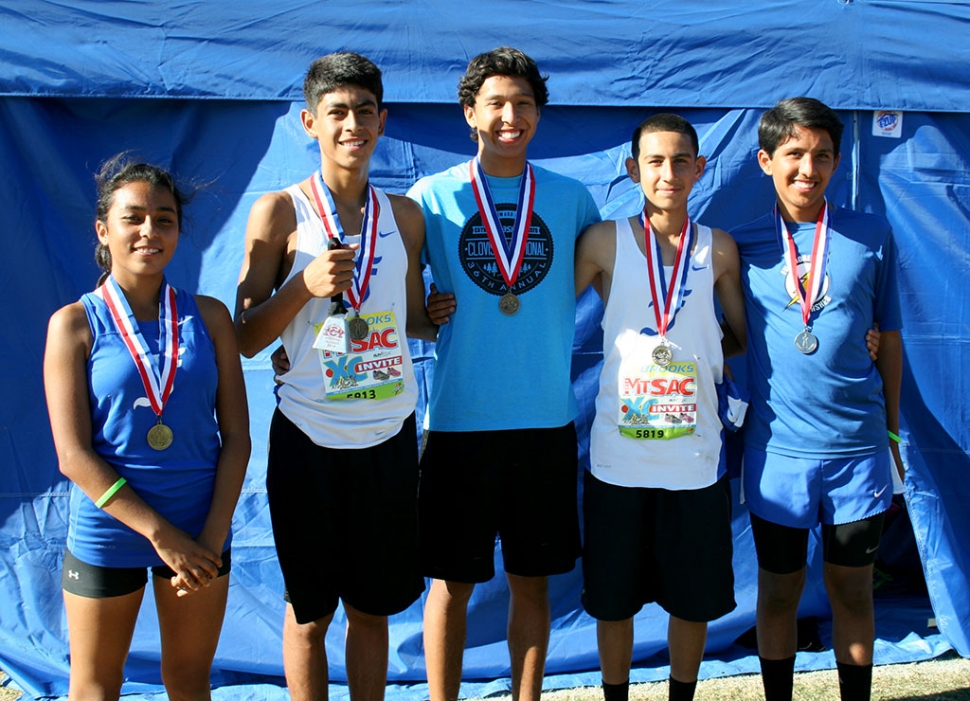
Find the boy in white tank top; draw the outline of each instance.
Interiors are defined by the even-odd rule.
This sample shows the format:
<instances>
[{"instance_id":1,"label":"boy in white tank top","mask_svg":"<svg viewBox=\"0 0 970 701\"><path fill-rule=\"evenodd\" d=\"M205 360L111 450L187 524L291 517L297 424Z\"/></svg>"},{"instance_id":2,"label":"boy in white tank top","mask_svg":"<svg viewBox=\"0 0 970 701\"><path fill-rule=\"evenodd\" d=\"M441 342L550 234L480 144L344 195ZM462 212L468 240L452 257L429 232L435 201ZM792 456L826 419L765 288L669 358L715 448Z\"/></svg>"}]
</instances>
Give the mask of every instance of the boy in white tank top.
<instances>
[{"instance_id":1,"label":"boy in white tank top","mask_svg":"<svg viewBox=\"0 0 970 701\"><path fill-rule=\"evenodd\" d=\"M325 637L339 600L343 602L347 620L347 677L353 698L383 698L387 664L387 616L407 608L425 587L417 569L417 446L413 412L417 395L404 333L433 340L436 330L425 316L420 254L424 241L424 216L414 201L371 188L368 177L369 162L386 122L380 69L359 54L341 53L323 57L312 63L303 86L307 107L301 113L302 128L319 144L320 171L287 190L264 195L253 205L247 228L244 260L237 290L236 327L242 353L250 358L281 337L292 367L280 377L279 404L271 428L267 483L275 540L286 587L283 656L288 689L294 700L326 699L328 683Z\"/></svg>"},{"instance_id":2,"label":"boy in white tank top","mask_svg":"<svg viewBox=\"0 0 970 701\"><path fill-rule=\"evenodd\" d=\"M721 438L715 385L722 381L723 356L720 327L712 305L715 293L736 339L746 338L738 252L732 238L723 231L693 224L687 213L688 195L706 167L693 126L674 114L658 114L636 129L627 168L631 179L640 185L647 201L642 216L593 224L579 240L576 258L576 293L592 283L604 302L604 366L591 436L591 468L585 479L584 606L596 620L605 700L627 701L633 642L633 617L645 603L656 601L671 615L668 633L671 665L669 694L671 700L692 699L706 640L707 623L734 609L730 491L719 465Z\"/></svg>"}]
</instances>

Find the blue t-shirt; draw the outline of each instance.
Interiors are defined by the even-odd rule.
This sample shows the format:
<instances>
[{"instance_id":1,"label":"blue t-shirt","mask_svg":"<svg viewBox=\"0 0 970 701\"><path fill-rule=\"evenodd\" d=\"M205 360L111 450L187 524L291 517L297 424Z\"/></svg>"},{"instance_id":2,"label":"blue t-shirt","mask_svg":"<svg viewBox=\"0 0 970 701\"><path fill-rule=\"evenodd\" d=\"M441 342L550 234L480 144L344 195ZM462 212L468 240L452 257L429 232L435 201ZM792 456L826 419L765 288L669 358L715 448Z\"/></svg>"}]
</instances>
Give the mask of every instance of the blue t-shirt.
<instances>
[{"instance_id":1,"label":"blue t-shirt","mask_svg":"<svg viewBox=\"0 0 970 701\"><path fill-rule=\"evenodd\" d=\"M211 505L217 464L221 444L214 412L218 378L214 346L192 294L178 290L176 299L179 335L178 364L171 393L163 412L163 422L173 430L174 441L168 449L157 452L147 444L147 432L158 422L132 359L103 299L90 292L81 299L94 337L87 366L93 449L120 474L142 499L174 525L195 536L202 530ZM96 506L77 486L72 487L68 548L81 562L104 567L128 567L155 566L163 564L148 540ZM137 323L151 355L157 360L159 350L158 321Z\"/></svg>"},{"instance_id":2,"label":"blue t-shirt","mask_svg":"<svg viewBox=\"0 0 970 701\"><path fill-rule=\"evenodd\" d=\"M436 358L429 410L432 431L470 431L559 427L573 420L578 410L569 377L575 321L574 255L577 236L600 217L595 202L581 182L535 166L535 202L525 257L513 291L521 302L519 313L509 317L500 311L498 302L507 289L482 223L469 177L467 162L417 182L408 194L424 209L426 226L426 255L438 290L455 293L457 308L449 323L440 327L435 354ZM506 235L511 232L521 179L486 177Z\"/></svg>"},{"instance_id":3,"label":"blue t-shirt","mask_svg":"<svg viewBox=\"0 0 970 701\"><path fill-rule=\"evenodd\" d=\"M901 324L894 245L889 224L882 217L833 207L829 219L831 238L825 279L818 299L814 300L810 322L819 347L811 354L804 354L795 347L795 336L805 328L799 303L793 296L786 255L779 240L773 213L731 232L739 247L747 321L748 382L753 396L745 424L745 444L770 452L797 457L839 458L871 454L888 447L882 379L865 346L865 333L876 322L883 331L900 330ZM800 277L807 273L816 224L787 224L798 249Z\"/></svg>"}]
</instances>

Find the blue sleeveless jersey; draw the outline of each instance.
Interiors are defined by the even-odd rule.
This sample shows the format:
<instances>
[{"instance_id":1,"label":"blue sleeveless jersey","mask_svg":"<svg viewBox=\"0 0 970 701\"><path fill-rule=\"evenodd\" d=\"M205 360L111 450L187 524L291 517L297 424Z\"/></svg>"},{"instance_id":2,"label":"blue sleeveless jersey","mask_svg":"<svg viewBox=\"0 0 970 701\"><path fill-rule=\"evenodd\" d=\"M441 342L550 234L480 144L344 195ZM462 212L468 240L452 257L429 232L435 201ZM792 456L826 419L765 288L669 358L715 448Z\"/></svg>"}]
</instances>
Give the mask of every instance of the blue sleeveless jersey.
<instances>
[{"instance_id":1,"label":"blue sleeveless jersey","mask_svg":"<svg viewBox=\"0 0 970 701\"><path fill-rule=\"evenodd\" d=\"M173 388L163 414L163 422L173 430L174 440L168 450L156 451L147 444L147 433L157 421L134 363L103 299L95 292L81 298L92 331L93 343L87 366L93 449L126 479L139 496L172 523L195 537L202 530L211 504L218 458L221 445L214 412L218 378L214 347L192 294L177 290L177 302L179 338L178 363ZM71 495L68 549L85 563L107 567L155 566L163 564L148 540L97 507L80 489L73 485ZM136 322L156 363L159 349L158 322Z\"/></svg>"}]
</instances>

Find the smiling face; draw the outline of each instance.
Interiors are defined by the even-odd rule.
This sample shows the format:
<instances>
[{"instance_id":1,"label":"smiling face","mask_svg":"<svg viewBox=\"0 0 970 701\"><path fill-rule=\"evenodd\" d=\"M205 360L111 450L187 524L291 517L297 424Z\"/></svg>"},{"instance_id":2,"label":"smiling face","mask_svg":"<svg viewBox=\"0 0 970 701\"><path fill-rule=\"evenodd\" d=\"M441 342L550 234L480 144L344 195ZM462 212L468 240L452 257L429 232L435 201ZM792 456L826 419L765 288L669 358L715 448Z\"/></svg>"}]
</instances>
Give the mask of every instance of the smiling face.
<instances>
[{"instance_id":1,"label":"smiling face","mask_svg":"<svg viewBox=\"0 0 970 701\"><path fill-rule=\"evenodd\" d=\"M341 169L366 169L380 136L384 133L387 111L379 109L376 96L367 89L349 84L322 96L314 113L305 109L300 113L305 132L317 141L320 149L322 166L325 170L334 167Z\"/></svg>"},{"instance_id":2,"label":"smiling face","mask_svg":"<svg viewBox=\"0 0 970 701\"><path fill-rule=\"evenodd\" d=\"M540 113L532 88L525 77L494 75L484 81L476 95L474 105L464 105L465 120L476 133L478 144L478 154L486 174L502 177L513 177L522 173L526 164L528 144L534 136Z\"/></svg>"},{"instance_id":3,"label":"smiling face","mask_svg":"<svg viewBox=\"0 0 970 701\"><path fill-rule=\"evenodd\" d=\"M763 172L772 177L776 193L779 210L786 221L805 222L815 222L824 202L826 188L839 163L839 157L836 153L829 132L823 129L806 127L795 125L794 136L780 144L771 155L763 149L758 151L758 160Z\"/></svg>"},{"instance_id":4,"label":"smiling face","mask_svg":"<svg viewBox=\"0 0 970 701\"><path fill-rule=\"evenodd\" d=\"M636 159L628 158L626 163L628 173L634 182L639 183L647 201L647 210L676 211L686 211L688 197L694 185L703 173L706 161L703 156L696 156L690 137L683 133L667 131L656 131L641 133L639 144L639 153Z\"/></svg>"},{"instance_id":5,"label":"smiling face","mask_svg":"<svg viewBox=\"0 0 970 701\"><path fill-rule=\"evenodd\" d=\"M106 217L96 222L96 230L99 242L109 249L111 256L111 274L124 286L139 276L160 276L176 250L179 236L179 229L176 199L172 192L163 187L156 187L145 181L133 181L115 190Z\"/></svg>"}]
</instances>

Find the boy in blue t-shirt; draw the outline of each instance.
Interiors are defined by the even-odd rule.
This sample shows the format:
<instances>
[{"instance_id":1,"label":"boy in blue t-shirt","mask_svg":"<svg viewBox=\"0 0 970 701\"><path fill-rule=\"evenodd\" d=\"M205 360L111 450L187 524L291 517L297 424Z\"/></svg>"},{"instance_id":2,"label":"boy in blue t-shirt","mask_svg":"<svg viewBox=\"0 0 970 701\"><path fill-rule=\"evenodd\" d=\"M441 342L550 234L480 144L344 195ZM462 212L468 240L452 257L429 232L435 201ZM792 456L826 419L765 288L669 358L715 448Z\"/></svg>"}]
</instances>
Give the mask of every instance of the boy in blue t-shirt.
<instances>
[{"instance_id":1,"label":"boy in blue t-shirt","mask_svg":"<svg viewBox=\"0 0 970 701\"><path fill-rule=\"evenodd\" d=\"M469 601L476 585L493 579L496 535L501 543L504 570L510 591L508 633L513 699L535 701L540 695L550 631L549 576L571 571L581 551L577 502L577 439L573 420L578 410L569 379L575 322L574 255L577 236L600 217L595 202L582 183L530 163L527 155L549 93L536 62L516 48L500 47L472 58L459 84L459 99L477 151L471 160L418 181L408 193L425 211L426 255L436 286L444 292L430 296L427 311L439 327L430 400L427 444L421 460L419 523L422 573L433 579L425 605L424 642L431 701L456 699L460 688Z\"/></svg>"},{"instance_id":2,"label":"boy in blue t-shirt","mask_svg":"<svg viewBox=\"0 0 970 701\"><path fill-rule=\"evenodd\" d=\"M834 111L817 100L802 97L784 100L763 115L759 127L759 164L775 185L776 205L772 212L732 232L739 249L747 319L748 376L752 397L746 423L743 484L759 561L758 644L767 701L791 700L796 646L797 609L806 578L808 530L821 523L825 564L824 580L833 610L833 638L843 701L869 699L874 635L872 568L893 490L891 469L902 469L897 445L888 441L897 434L902 355L894 246L889 225L880 217L838 208L825 201L825 190L839 162L843 125ZM865 342L865 331L876 325L882 330L877 360L873 363Z\"/></svg>"}]
</instances>

